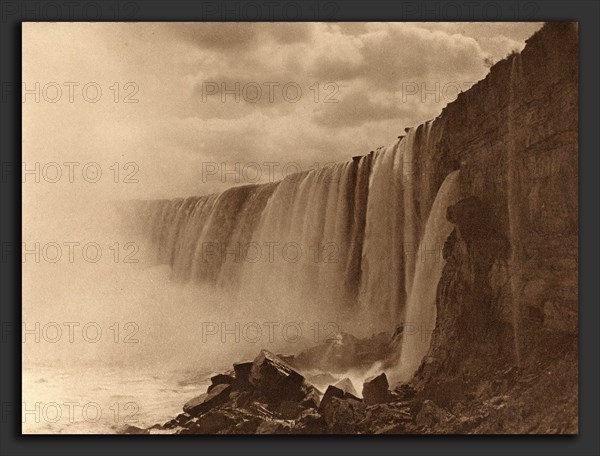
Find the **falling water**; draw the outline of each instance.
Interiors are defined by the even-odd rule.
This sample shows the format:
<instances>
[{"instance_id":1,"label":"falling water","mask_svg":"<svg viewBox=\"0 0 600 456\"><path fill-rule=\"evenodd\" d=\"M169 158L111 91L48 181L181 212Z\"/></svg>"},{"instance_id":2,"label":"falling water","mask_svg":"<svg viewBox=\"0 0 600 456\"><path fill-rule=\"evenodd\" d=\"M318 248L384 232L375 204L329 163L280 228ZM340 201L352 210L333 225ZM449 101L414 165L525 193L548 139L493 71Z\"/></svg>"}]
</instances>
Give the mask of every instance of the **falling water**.
<instances>
[{"instance_id":1,"label":"falling water","mask_svg":"<svg viewBox=\"0 0 600 456\"><path fill-rule=\"evenodd\" d=\"M440 218L452 196L452 184L445 181L436 199L432 201L442 180L418 170L435 154L437 141L433 139L431 122L418 129L411 129L406 137L389 146L349 161L295 174L275 183L234 187L219 194L191 198L143 202L139 215L139 223L156 249L156 262L170 265L174 280L207 284L223 291L242 309L263 310L272 315L284 316L297 309L320 318L327 316L339 322L353 321L352 329L365 335L384 330L392 331L407 318L431 320L431 304L439 275L440 261L430 262L431 253L423 255L421 249L431 250L432 244L441 245L447 234L447 226ZM423 354L420 346L404 352L414 360ZM416 311L419 299L425 299L423 314ZM406 309L407 299L415 308Z\"/></svg>"},{"instance_id":2,"label":"falling water","mask_svg":"<svg viewBox=\"0 0 600 456\"><path fill-rule=\"evenodd\" d=\"M413 375L423 358L428 352L436 319L436 305L437 285L441 277L445 262L442 255L442 248L445 241L452 231L452 224L446 220L446 209L457 202L459 195L458 177L460 171L455 171L447 176L438 192L427 220L423 236L420 243L417 258L414 277L406 307L406 314L404 324L405 331L401 351L400 362L396 372L390 373L393 380L406 381Z\"/></svg>"}]
</instances>

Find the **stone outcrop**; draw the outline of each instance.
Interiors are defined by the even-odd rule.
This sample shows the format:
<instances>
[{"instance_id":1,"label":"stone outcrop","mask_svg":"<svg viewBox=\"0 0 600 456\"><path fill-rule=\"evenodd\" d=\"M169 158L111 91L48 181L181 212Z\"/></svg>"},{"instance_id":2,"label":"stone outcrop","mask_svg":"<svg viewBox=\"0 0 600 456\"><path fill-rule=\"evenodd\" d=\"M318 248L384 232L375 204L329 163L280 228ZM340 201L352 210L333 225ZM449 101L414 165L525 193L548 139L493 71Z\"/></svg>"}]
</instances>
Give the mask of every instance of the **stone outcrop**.
<instances>
[{"instance_id":1,"label":"stone outcrop","mask_svg":"<svg viewBox=\"0 0 600 456\"><path fill-rule=\"evenodd\" d=\"M372 407L359 398L350 379L345 378L337 382L338 386L328 385L324 395L306 380L304 376L289 364L276 355L263 349L252 363L235 363L233 372L214 375L207 392L188 401L183 408L183 413L163 424L157 424L147 429L133 428L124 429L122 433L227 434L303 434L322 433L345 434L366 432L377 433L376 425L368 419ZM383 388L386 393L385 397L392 402L394 398L387 389L387 380L383 374L374 378L367 387L381 402ZM394 429L399 429L400 423L406 423L406 407L402 406L399 422L394 423ZM393 417L389 411L384 426L389 426ZM399 405L389 404L393 409ZM382 407L381 403L373 407Z\"/></svg>"},{"instance_id":2,"label":"stone outcrop","mask_svg":"<svg viewBox=\"0 0 600 456\"><path fill-rule=\"evenodd\" d=\"M197 415L209 410L215 406L225 402L228 398L232 385L226 384L215 385L210 391L188 401L183 407L184 412L191 415Z\"/></svg>"},{"instance_id":3,"label":"stone outcrop","mask_svg":"<svg viewBox=\"0 0 600 456\"><path fill-rule=\"evenodd\" d=\"M334 385L337 388L341 390L346 394L351 395L355 397L358 397L358 393L357 393L351 380L347 377L345 377Z\"/></svg>"},{"instance_id":4,"label":"stone outcrop","mask_svg":"<svg viewBox=\"0 0 600 456\"><path fill-rule=\"evenodd\" d=\"M381 374L367 378L363 384L362 394L364 400L368 405L386 402L388 401L390 397L389 385L386 374L381 372Z\"/></svg>"}]
</instances>

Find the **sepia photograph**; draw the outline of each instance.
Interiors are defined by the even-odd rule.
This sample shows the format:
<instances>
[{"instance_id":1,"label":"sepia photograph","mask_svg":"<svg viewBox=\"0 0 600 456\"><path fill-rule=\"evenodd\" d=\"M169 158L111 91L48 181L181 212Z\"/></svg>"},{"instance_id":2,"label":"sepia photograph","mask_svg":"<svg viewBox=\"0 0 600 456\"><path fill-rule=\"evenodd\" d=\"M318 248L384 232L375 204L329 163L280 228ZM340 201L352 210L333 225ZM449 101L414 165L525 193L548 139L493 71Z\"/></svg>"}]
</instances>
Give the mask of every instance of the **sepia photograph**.
<instances>
[{"instance_id":1,"label":"sepia photograph","mask_svg":"<svg viewBox=\"0 0 600 456\"><path fill-rule=\"evenodd\" d=\"M578 434L579 271L579 23L570 22L31 22L22 22L22 82L21 245L22 285L21 434L260 435Z\"/></svg>"}]
</instances>

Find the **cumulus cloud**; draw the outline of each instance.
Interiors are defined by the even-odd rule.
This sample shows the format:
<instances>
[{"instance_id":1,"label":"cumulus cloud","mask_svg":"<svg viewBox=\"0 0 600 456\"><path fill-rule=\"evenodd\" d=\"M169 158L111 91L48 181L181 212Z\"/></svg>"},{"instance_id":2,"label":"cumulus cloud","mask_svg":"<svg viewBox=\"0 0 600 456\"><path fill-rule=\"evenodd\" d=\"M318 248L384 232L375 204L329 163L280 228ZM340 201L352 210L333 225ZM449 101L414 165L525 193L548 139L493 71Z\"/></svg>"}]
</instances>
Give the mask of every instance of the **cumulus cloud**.
<instances>
[{"instance_id":1,"label":"cumulus cloud","mask_svg":"<svg viewBox=\"0 0 600 456\"><path fill-rule=\"evenodd\" d=\"M230 186L231 182L203 181L201 164L208 161L230 164L271 161L300 163L302 167L350 158L394 141L404 129L436 116L450 100L443 89L450 84L465 88L484 77L488 69L483 61L490 56L497 61L513 49L522 47L525 40L542 24L404 23L133 23L55 24L49 23L24 26L24 81L98 81L106 89L104 102L91 105L62 103L25 105L24 124L30 156L41 156L83 153L110 160L138 159L144 180L130 192L161 197L206 193ZM112 93L108 88L117 81L123 84L131 80L139 86L138 103L129 105L106 101ZM57 144L49 144L44 126L68 126Z\"/></svg>"}]
</instances>

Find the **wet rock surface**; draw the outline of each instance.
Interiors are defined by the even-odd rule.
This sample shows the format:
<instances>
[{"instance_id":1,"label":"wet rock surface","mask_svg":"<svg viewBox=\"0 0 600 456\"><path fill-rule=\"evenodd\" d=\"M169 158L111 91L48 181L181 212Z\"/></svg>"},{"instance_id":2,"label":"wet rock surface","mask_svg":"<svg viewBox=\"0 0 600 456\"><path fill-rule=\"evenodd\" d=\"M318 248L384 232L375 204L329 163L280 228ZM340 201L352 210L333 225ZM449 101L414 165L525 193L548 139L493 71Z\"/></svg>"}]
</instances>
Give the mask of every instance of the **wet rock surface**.
<instances>
[{"instance_id":1,"label":"wet rock surface","mask_svg":"<svg viewBox=\"0 0 600 456\"><path fill-rule=\"evenodd\" d=\"M385 372L367 379L363 393L368 400L358 397L349 378L326 377L332 380L323 393L305 379L303 374L270 352L262 350L253 363L255 375L251 383L238 382L236 378L215 376L219 381L227 379L230 383L211 385L211 391L194 398L185 404L183 413L168 422L143 429L132 426L120 432L132 434L406 434L547 433L572 433L577 427L577 398L569 393L577 380L577 370L573 369L572 352L576 347L566 346L558 355L536 363L526 369L519 369L501 360L478 360L478 370L472 370L476 365L465 359L470 375L461 369L459 382L453 373L437 374L436 378L424 380L429 364L425 362L411 383L396 385L389 390ZM548 402L546 394L554 399ZM268 391L275 384L277 389Z\"/></svg>"},{"instance_id":2,"label":"wet rock surface","mask_svg":"<svg viewBox=\"0 0 600 456\"><path fill-rule=\"evenodd\" d=\"M367 378L364 383L362 392L365 403L370 405L389 401L390 397L389 384L385 373L381 373L381 374Z\"/></svg>"},{"instance_id":3,"label":"wet rock surface","mask_svg":"<svg viewBox=\"0 0 600 456\"><path fill-rule=\"evenodd\" d=\"M278 356L266 350L262 350L252 363L236 363L233 371L213 376L208 391L188 401L183 407L184 411L173 420L144 429L130 429L123 433L229 434L302 434L325 433L343 434L360 432L366 428L366 419L369 408L358 395L350 378L344 378L338 381L331 375L327 377L339 386L329 385L325 394L308 382L302 374ZM382 377L378 375L373 384L378 392L382 382Z\"/></svg>"}]
</instances>

